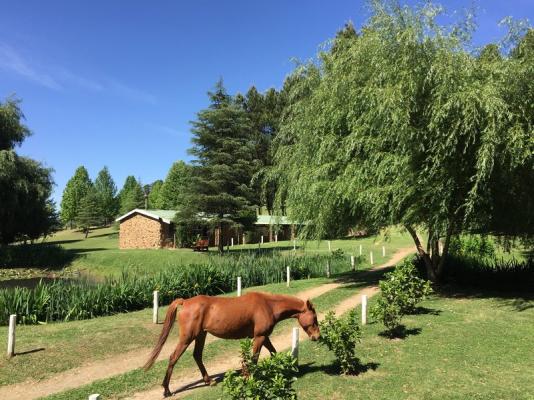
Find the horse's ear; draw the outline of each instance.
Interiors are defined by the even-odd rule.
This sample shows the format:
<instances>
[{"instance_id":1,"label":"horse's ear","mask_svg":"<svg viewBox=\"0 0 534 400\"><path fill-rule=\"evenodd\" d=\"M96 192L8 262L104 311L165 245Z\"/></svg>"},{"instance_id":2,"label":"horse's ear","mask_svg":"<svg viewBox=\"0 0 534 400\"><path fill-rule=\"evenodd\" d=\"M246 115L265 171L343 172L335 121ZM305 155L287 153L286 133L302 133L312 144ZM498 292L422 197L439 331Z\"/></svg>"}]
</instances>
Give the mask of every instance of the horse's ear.
<instances>
[{"instance_id":1,"label":"horse's ear","mask_svg":"<svg viewBox=\"0 0 534 400\"><path fill-rule=\"evenodd\" d=\"M315 311L313 304L311 303L309 299L306 302L306 304L307 308L313 311Z\"/></svg>"}]
</instances>

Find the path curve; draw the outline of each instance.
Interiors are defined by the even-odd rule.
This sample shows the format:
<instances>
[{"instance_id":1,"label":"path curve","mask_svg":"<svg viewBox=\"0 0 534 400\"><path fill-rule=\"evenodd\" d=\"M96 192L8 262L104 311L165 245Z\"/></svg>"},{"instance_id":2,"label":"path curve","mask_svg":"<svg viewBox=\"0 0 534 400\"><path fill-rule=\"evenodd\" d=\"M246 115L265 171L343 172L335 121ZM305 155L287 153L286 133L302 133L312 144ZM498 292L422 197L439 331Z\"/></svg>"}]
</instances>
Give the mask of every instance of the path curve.
<instances>
[{"instance_id":1,"label":"path curve","mask_svg":"<svg viewBox=\"0 0 534 400\"><path fill-rule=\"evenodd\" d=\"M120 357L116 356L107 359L96 361L58 374L38 382L28 381L11 385L0 387L0 399L11 400L31 400L83 386L95 381L112 377L142 367L153 347L148 347L123 353ZM344 283L330 283L305 290L294 295L303 300L315 298L339 287ZM213 359L207 366L208 371L226 371L234 366L235 361L239 366L239 360L230 358L226 356ZM389 261L370 270L379 270L395 264L415 251L414 247L399 249ZM199 373L196 368L181 376L179 380L172 381L173 387L186 385L197 380ZM271 338L273 345L277 348L284 349L291 339L291 331ZM336 307L337 314L359 304L359 295L345 300ZM169 354L174 350L176 340L170 337L156 361L167 359ZM161 398L162 389L145 392L141 392L132 398L138 399ZM207 344L219 339L208 334ZM360 289L359 294L365 294L371 287ZM375 295L379 288L373 287L373 293L369 292L368 296ZM156 396L156 392L160 394L156 397L143 397L144 395L151 396Z\"/></svg>"}]
</instances>

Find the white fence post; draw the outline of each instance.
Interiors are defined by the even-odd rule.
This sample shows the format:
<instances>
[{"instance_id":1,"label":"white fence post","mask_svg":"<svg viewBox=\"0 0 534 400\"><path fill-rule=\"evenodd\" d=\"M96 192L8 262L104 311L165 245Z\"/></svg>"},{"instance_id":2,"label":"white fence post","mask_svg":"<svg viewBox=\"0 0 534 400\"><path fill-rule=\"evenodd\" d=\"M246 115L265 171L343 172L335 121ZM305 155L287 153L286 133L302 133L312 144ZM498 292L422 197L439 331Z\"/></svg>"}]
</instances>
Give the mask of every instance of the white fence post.
<instances>
[{"instance_id":1,"label":"white fence post","mask_svg":"<svg viewBox=\"0 0 534 400\"><path fill-rule=\"evenodd\" d=\"M289 265L286 269L286 275L287 283L287 287L290 287L290 268Z\"/></svg>"},{"instance_id":2,"label":"white fence post","mask_svg":"<svg viewBox=\"0 0 534 400\"><path fill-rule=\"evenodd\" d=\"M361 299L362 315L362 325L366 325L367 321L367 295L362 295Z\"/></svg>"},{"instance_id":3,"label":"white fence post","mask_svg":"<svg viewBox=\"0 0 534 400\"><path fill-rule=\"evenodd\" d=\"M101 400L101 398L100 394L92 394L90 395L88 400Z\"/></svg>"},{"instance_id":4,"label":"white fence post","mask_svg":"<svg viewBox=\"0 0 534 400\"><path fill-rule=\"evenodd\" d=\"M330 263L331 262L327 261L326 270L326 274L328 279L330 276Z\"/></svg>"},{"instance_id":5,"label":"white fence post","mask_svg":"<svg viewBox=\"0 0 534 400\"><path fill-rule=\"evenodd\" d=\"M154 324L158 324L158 320L159 304L159 293L157 290L153 292L153 322Z\"/></svg>"},{"instance_id":6,"label":"white fence post","mask_svg":"<svg viewBox=\"0 0 534 400\"><path fill-rule=\"evenodd\" d=\"M362 256L362 245L359 245L359 255Z\"/></svg>"},{"instance_id":7,"label":"white fence post","mask_svg":"<svg viewBox=\"0 0 534 400\"><path fill-rule=\"evenodd\" d=\"M331 251L331 242L332 241L328 240L328 250Z\"/></svg>"},{"instance_id":8,"label":"white fence post","mask_svg":"<svg viewBox=\"0 0 534 400\"><path fill-rule=\"evenodd\" d=\"M14 356L15 354L15 336L16 318L16 314L12 314L9 318L8 339L7 352L7 356L10 358Z\"/></svg>"},{"instance_id":9,"label":"white fence post","mask_svg":"<svg viewBox=\"0 0 534 400\"><path fill-rule=\"evenodd\" d=\"M297 240L293 239L293 250L296 251L296 241Z\"/></svg>"},{"instance_id":10,"label":"white fence post","mask_svg":"<svg viewBox=\"0 0 534 400\"><path fill-rule=\"evenodd\" d=\"M370 255L370 264L372 265L374 264L373 257L373 253L371 250Z\"/></svg>"},{"instance_id":11,"label":"white fence post","mask_svg":"<svg viewBox=\"0 0 534 400\"><path fill-rule=\"evenodd\" d=\"M382 256L385 257L386 255L386 253L385 246L382 246Z\"/></svg>"},{"instance_id":12,"label":"white fence post","mask_svg":"<svg viewBox=\"0 0 534 400\"><path fill-rule=\"evenodd\" d=\"M278 238L277 234L274 235L275 241L276 242L278 242Z\"/></svg>"},{"instance_id":13,"label":"white fence post","mask_svg":"<svg viewBox=\"0 0 534 400\"><path fill-rule=\"evenodd\" d=\"M261 244L265 243L264 242L264 237L265 236L261 235Z\"/></svg>"},{"instance_id":14,"label":"white fence post","mask_svg":"<svg viewBox=\"0 0 534 400\"><path fill-rule=\"evenodd\" d=\"M237 277L237 295L238 297L241 296L241 277Z\"/></svg>"},{"instance_id":15,"label":"white fence post","mask_svg":"<svg viewBox=\"0 0 534 400\"><path fill-rule=\"evenodd\" d=\"M355 269L355 258L352 254L351 256L351 267L354 272Z\"/></svg>"},{"instance_id":16,"label":"white fence post","mask_svg":"<svg viewBox=\"0 0 534 400\"><path fill-rule=\"evenodd\" d=\"M298 357L299 337L299 329L298 327L294 327L292 331L292 339L291 354L293 358L297 359L297 363L298 361Z\"/></svg>"},{"instance_id":17,"label":"white fence post","mask_svg":"<svg viewBox=\"0 0 534 400\"><path fill-rule=\"evenodd\" d=\"M234 244L234 239L235 238L231 237L231 245L233 248Z\"/></svg>"}]
</instances>

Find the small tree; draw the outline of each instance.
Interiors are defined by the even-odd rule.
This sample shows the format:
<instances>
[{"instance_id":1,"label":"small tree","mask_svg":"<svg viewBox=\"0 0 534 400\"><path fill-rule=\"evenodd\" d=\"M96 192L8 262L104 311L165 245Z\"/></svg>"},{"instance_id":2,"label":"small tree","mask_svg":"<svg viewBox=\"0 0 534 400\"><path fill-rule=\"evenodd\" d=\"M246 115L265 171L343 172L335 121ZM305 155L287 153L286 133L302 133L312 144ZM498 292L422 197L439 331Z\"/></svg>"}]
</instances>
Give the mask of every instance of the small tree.
<instances>
[{"instance_id":1,"label":"small tree","mask_svg":"<svg viewBox=\"0 0 534 400\"><path fill-rule=\"evenodd\" d=\"M163 205L162 195L162 191L163 181L161 180L157 180L151 184L148 196L148 209L161 209L165 208Z\"/></svg>"},{"instance_id":2,"label":"small tree","mask_svg":"<svg viewBox=\"0 0 534 400\"><path fill-rule=\"evenodd\" d=\"M225 397L235 400L256 400L260 399L273 400L296 400L297 396L292 384L297 379L293 376L297 370L296 359L293 358L290 353L277 353L256 363L253 362L252 349L252 341L249 339L241 342L242 374L240 375L233 370L226 373L223 382L223 392Z\"/></svg>"},{"instance_id":3,"label":"small tree","mask_svg":"<svg viewBox=\"0 0 534 400\"><path fill-rule=\"evenodd\" d=\"M185 198L190 191L190 188L192 176L192 166L182 161L176 161L172 166L169 171L161 188L160 201L163 209L179 210L185 204Z\"/></svg>"},{"instance_id":4,"label":"small tree","mask_svg":"<svg viewBox=\"0 0 534 400\"><path fill-rule=\"evenodd\" d=\"M358 317L355 310L351 310L345 317L336 318L334 312L328 312L323 320L320 324L320 332L321 330L320 342L326 345L335 354L337 363L340 369L342 374L355 374L360 370L361 364L359 359L356 354L356 346L361 340L361 334L360 327L358 323Z\"/></svg>"},{"instance_id":5,"label":"small tree","mask_svg":"<svg viewBox=\"0 0 534 400\"><path fill-rule=\"evenodd\" d=\"M376 304L371 311L373 318L379 319L385 326L389 334L393 336L398 333L402 317L407 314L414 312L417 304L433 292L429 282L419 278L416 268L411 260L406 260L395 267L395 270L385 275L385 279L379 282L381 294Z\"/></svg>"},{"instance_id":6,"label":"small tree","mask_svg":"<svg viewBox=\"0 0 534 400\"><path fill-rule=\"evenodd\" d=\"M76 223L79 228L85 233L85 238L87 238L90 231L90 228L102 224L103 218L101 209L101 205L100 198L97 192L92 188L81 201L80 204L78 213L76 217Z\"/></svg>"}]
</instances>

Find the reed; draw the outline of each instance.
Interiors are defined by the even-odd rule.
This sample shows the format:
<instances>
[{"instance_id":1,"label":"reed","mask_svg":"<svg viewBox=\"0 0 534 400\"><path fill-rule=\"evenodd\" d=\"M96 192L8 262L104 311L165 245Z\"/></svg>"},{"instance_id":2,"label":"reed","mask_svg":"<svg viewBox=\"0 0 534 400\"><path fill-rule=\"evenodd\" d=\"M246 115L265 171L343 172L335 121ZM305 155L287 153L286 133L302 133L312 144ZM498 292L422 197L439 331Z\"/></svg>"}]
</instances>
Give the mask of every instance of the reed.
<instances>
[{"instance_id":1,"label":"reed","mask_svg":"<svg viewBox=\"0 0 534 400\"><path fill-rule=\"evenodd\" d=\"M170 263L164 270L155 274L139 274L125 269L119 278L110 278L99 284L83 281L74 283L60 280L50 283L40 282L34 289L18 288L0 290L0 325L6 325L10 314L18 314L18 323L28 324L87 319L106 315L143 309L151 306L153 290L159 290L161 304L168 304L176 297L186 298L201 294L215 295L229 292L235 289L237 276L241 276L244 287L259 286L267 284L285 282L285 273L287 265L291 268L292 280L326 276L326 263L329 262L331 274L341 273L350 269L350 262L345 258L322 256L287 256L276 254L270 256L247 254L236 257L210 257L206 262L184 265Z\"/></svg>"}]
</instances>

